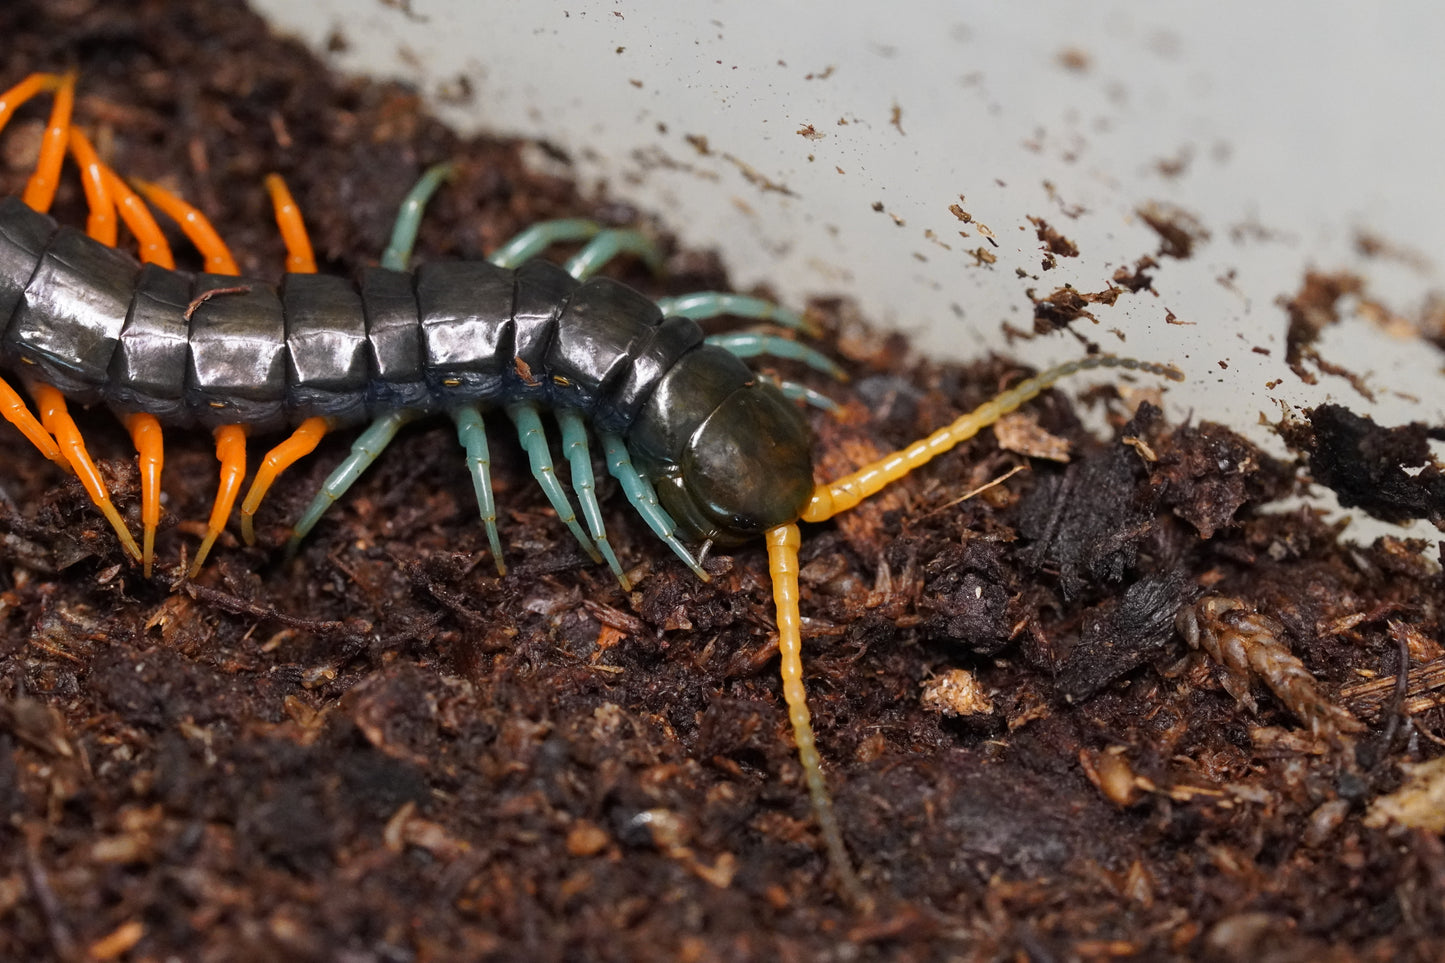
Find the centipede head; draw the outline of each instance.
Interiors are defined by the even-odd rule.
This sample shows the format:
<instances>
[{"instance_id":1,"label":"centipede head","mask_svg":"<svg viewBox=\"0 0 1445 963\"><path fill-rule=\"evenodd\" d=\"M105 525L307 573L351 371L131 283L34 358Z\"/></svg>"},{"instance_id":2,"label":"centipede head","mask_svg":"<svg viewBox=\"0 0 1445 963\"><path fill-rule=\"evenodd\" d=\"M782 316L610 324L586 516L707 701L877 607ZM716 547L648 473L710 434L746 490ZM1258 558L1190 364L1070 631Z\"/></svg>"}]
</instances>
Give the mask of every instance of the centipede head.
<instances>
[{"instance_id":1,"label":"centipede head","mask_svg":"<svg viewBox=\"0 0 1445 963\"><path fill-rule=\"evenodd\" d=\"M676 470L657 480L658 499L677 522L697 537L726 545L749 540L774 527L796 520L813 493L812 435L800 411L770 383L755 381L730 393L692 433L679 457Z\"/></svg>"}]
</instances>

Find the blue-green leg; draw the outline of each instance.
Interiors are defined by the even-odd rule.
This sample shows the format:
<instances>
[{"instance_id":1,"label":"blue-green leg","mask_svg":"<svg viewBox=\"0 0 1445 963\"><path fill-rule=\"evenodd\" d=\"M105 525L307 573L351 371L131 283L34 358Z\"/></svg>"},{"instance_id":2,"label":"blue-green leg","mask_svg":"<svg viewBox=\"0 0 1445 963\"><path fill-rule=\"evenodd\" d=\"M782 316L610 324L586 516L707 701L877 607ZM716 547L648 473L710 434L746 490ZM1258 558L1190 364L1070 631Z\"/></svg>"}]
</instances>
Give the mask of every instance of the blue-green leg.
<instances>
[{"instance_id":1,"label":"blue-green leg","mask_svg":"<svg viewBox=\"0 0 1445 963\"><path fill-rule=\"evenodd\" d=\"M531 225L495 251L488 259L494 265L505 268L515 268L544 252L550 246L557 243L584 241L595 237L604 230L597 222L587 219L575 218L550 220Z\"/></svg>"},{"instance_id":2,"label":"blue-green leg","mask_svg":"<svg viewBox=\"0 0 1445 963\"><path fill-rule=\"evenodd\" d=\"M480 515L485 528L491 552L499 575L504 576L506 571L497 528L495 502L491 483L489 450L483 418L478 406L472 404L460 406L451 413L457 428L458 439L466 451L466 462L472 478Z\"/></svg>"},{"instance_id":3,"label":"blue-green leg","mask_svg":"<svg viewBox=\"0 0 1445 963\"><path fill-rule=\"evenodd\" d=\"M516 426L520 443L528 455L532 471L558 516L572 533L587 554L595 561L603 561L597 548L578 522L575 511L557 479L547 440L537 408L533 403L519 403L507 406L505 410Z\"/></svg>"},{"instance_id":4,"label":"blue-green leg","mask_svg":"<svg viewBox=\"0 0 1445 963\"><path fill-rule=\"evenodd\" d=\"M329 476L296 525L286 547L288 556L294 554L300 543L325 513L377 459L404 424L415 417L415 413L407 410L399 410L380 416L355 440L348 456Z\"/></svg>"},{"instance_id":5,"label":"blue-green leg","mask_svg":"<svg viewBox=\"0 0 1445 963\"><path fill-rule=\"evenodd\" d=\"M816 349L806 344L776 335L758 332L735 332L708 336L705 342L721 347L740 358L750 358L764 355L802 362L815 369L839 380L846 380L846 374L839 366Z\"/></svg>"},{"instance_id":6,"label":"blue-green leg","mask_svg":"<svg viewBox=\"0 0 1445 963\"><path fill-rule=\"evenodd\" d=\"M815 390L796 382L784 380L777 382L777 386L784 396L791 400L801 400L809 405L825 411L836 411L840 407L832 399Z\"/></svg>"},{"instance_id":7,"label":"blue-green leg","mask_svg":"<svg viewBox=\"0 0 1445 963\"><path fill-rule=\"evenodd\" d=\"M581 507L588 529L600 551L613 571L624 591L630 590L631 586L608 540L600 508L597 502L590 450L584 422L580 414L574 409L559 409L555 415L561 427L563 449L572 469L572 486Z\"/></svg>"},{"instance_id":8,"label":"blue-green leg","mask_svg":"<svg viewBox=\"0 0 1445 963\"><path fill-rule=\"evenodd\" d=\"M700 579L707 582L711 578L676 536L676 523L661 506L651 483L637 471L631 462L629 453L621 436L613 432L600 432L599 436L603 442L610 473L617 479L630 503L639 513L649 526Z\"/></svg>"},{"instance_id":9,"label":"blue-green leg","mask_svg":"<svg viewBox=\"0 0 1445 963\"><path fill-rule=\"evenodd\" d=\"M444 182L450 178L456 168L451 162L431 166L405 196L398 212L389 243L381 258L381 266L390 270L403 271L407 269L426 205Z\"/></svg>"},{"instance_id":10,"label":"blue-green leg","mask_svg":"<svg viewBox=\"0 0 1445 963\"><path fill-rule=\"evenodd\" d=\"M821 332L802 315L773 302L746 295L724 292L708 292L704 291L657 299L657 304L666 316L680 316L699 321L726 315L775 324L817 337Z\"/></svg>"},{"instance_id":11,"label":"blue-green leg","mask_svg":"<svg viewBox=\"0 0 1445 963\"><path fill-rule=\"evenodd\" d=\"M593 275L612 259L624 253L637 255L653 273L660 273L663 265L661 254L653 241L639 231L628 229L619 230L609 229L599 233L575 255L565 263L564 269L576 279L585 280Z\"/></svg>"}]
</instances>

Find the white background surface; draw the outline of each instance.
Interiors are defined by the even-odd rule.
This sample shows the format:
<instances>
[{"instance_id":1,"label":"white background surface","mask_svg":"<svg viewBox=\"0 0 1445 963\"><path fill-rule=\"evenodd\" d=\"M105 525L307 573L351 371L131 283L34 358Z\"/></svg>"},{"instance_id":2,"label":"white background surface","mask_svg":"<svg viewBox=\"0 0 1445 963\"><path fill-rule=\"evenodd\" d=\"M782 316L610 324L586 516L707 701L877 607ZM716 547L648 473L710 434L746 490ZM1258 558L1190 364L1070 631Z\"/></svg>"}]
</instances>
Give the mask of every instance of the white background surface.
<instances>
[{"instance_id":1,"label":"white background surface","mask_svg":"<svg viewBox=\"0 0 1445 963\"><path fill-rule=\"evenodd\" d=\"M1337 377L1306 387L1282 363L1286 316L1276 300L1298 290L1307 267L1361 269L1375 298L1411 317L1441 280L1438 250L1445 228L1445 69L1445 5L1424 1L1371 4L1293 0L1200 2L860 3L621 0L604 4L396 0L252 0L274 23L319 47L337 35L346 41L337 66L410 80L457 126L541 137L569 153L583 176L657 214L689 244L719 248L742 287L762 280L795 306L810 294L848 294L871 318L915 332L920 350L966 356L1005 347L999 323L1031 328L1028 287L1044 294L1067 282L1085 291L1102 291L1114 270L1159 246L1134 212L1150 199L1181 205L1212 235L1189 262L1163 260L1154 296L1128 296L1077 325L1107 351L1177 362L1191 378L1169 395L1175 416L1193 412L1270 439L1256 427L1260 414L1331 399L1390 422L1445 419L1441 353L1417 340L1391 337L1357 316L1331 329L1321 346L1325 357L1364 375L1380 397L1373 406ZM1043 273L1029 215L1044 217L1084 252ZM1067 360L1082 351L1067 334L1007 349L1038 364ZM948 211L955 202L994 232L997 264L981 268L969 252L987 242ZM1363 230L1411 253L1410 260L1363 261L1353 244ZM1158 162L1184 160L1184 173L1166 177ZM1164 324L1167 310L1188 326Z\"/></svg>"}]
</instances>

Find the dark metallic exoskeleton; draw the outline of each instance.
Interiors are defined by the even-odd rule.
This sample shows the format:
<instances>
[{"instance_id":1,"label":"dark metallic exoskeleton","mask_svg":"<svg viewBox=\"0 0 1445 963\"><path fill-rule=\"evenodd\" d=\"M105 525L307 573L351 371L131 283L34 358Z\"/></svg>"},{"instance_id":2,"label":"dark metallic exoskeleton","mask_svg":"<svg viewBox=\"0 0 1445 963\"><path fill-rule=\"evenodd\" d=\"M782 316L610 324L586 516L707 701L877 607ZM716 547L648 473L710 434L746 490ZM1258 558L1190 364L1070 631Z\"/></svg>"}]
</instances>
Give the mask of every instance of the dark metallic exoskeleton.
<instances>
[{"instance_id":1,"label":"dark metallic exoskeleton","mask_svg":"<svg viewBox=\"0 0 1445 963\"><path fill-rule=\"evenodd\" d=\"M4 366L28 381L44 381L84 404L103 401L121 413L146 412L171 425L239 425L270 432L318 415L338 425L355 424L387 411L444 412L466 402L496 408L523 402L581 412L598 431L620 434L638 470L655 485L659 500L687 534L724 543L740 541L797 518L813 491L809 430L797 407L724 348L706 344L698 324L684 317L664 318L652 300L617 282L600 278L579 282L554 264L534 260L513 271L482 261L428 264L411 273L368 267L353 280L317 274L287 274L278 285L254 279L169 270L146 264L32 210L14 197L0 201L0 303Z\"/></svg>"}]
</instances>

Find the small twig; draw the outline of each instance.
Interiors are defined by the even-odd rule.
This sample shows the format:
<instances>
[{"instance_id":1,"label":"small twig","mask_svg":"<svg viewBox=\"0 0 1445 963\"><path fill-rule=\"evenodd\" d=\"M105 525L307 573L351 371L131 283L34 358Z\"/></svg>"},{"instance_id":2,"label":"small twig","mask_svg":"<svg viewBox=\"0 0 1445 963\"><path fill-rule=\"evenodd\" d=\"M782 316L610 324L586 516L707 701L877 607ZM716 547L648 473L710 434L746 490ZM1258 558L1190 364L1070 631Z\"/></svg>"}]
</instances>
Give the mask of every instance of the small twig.
<instances>
[{"instance_id":1,"label":"small twig","mask_svg":"<svg viewBox=\"0 0 1445 963\"><path fill-rule=\"evenodd\" d=\"M37 852L38 841L32 836L24 846L24 874L28 887L44 921L48 937L57 958L64 960L72 960L77 958L75 942L64 920L61 904L50 884Z\"/></svg>"},{"instance_id":2,"label":"small twig","mask_svg":"<svg viewBox=\"0 0 1445 963\"><path fill-rule=\"evenodd\" d=\"M194 599L237 615L247 615L260 619L275 621L287 627L324 636L364 635L371 630L370 624L362 620L329 620L309 619L286 614L272 607L258 604L234 595L187 580L182 580L180 586Z\"/></svg>"}]
</instances>

